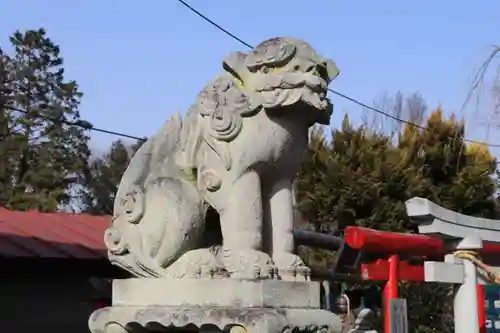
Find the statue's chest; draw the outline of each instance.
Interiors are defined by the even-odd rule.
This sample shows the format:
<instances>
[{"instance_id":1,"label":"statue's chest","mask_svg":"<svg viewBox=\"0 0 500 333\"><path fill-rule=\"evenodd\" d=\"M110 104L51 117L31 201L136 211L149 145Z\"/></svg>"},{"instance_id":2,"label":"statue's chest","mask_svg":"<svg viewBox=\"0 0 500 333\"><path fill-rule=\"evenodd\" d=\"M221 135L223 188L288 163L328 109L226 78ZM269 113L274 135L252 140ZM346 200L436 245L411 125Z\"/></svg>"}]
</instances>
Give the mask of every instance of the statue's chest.
<instances>
[{"instance_id":1,"label":"statue's chest","mask_svg":"<svg viewBox=\"0 0 500 333\"><path fill-rule=\"evenodd\" d=\"M247 165L258 164L264 164L268 167L273 166L276 168L286 168L290 167L295 168L300 164L304 151L307 146L308 132L308 128L306 122L297 117L281 117L277 119L269 118L264 112L244 124L240 143L246 145L242 158L242 162Z\"/></svg>"},{"instance_id":2,"label":"statue's chest","mask_svg":"<svg viewBox=\"0 0 500 333\"><path fill-rule=\"evenodd\" d=\"M292 128L285 128L275 123L270 123L266 129L267 134L262 143L263 154L266 156L270 155L272 160L278 161L283 159L287 160L300 157L304 145L303 134L299 130L295 130Z\"/></svg>"}]
</instances>

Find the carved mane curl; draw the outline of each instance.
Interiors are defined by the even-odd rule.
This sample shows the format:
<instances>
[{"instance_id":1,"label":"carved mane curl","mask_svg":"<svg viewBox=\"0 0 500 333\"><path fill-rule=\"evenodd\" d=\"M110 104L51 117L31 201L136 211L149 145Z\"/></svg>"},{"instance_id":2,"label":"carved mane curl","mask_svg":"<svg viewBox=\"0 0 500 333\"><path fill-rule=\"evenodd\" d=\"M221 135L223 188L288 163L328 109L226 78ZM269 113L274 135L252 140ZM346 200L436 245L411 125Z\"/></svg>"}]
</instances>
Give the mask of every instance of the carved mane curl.
<instances>
[{"instance_id":1,"label":"carved mane curl","mask_svg":"<svg viewBox=\"0 0 500 333\"><path fill-rule=\"evenodd\" d=\"M236 138L242 130L243 122L243 118L252 116L260 112L261 106L253 104L250 97L239 88L235 77L228 73L224 73L216 78L203 89L203 91L199 94L195 104L189 110L186 117L186 127L182 129L181 146L186 156L186 167L196 168L195 157L200 144L204 142L213 149L223 162L228 171L231 167L231 157L226 144Z\"/></svg>"}]
</instances>

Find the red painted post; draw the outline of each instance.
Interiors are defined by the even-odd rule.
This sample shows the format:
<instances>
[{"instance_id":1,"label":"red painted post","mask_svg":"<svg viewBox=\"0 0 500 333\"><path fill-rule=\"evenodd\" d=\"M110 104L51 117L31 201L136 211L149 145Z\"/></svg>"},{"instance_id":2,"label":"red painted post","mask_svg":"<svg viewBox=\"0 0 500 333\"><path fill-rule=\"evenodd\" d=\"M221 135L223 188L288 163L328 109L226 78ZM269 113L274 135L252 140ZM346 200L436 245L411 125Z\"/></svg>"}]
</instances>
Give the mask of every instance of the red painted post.
<instances>
[{"instance_id":1,"label":"red painted post","mask_svg":"<svg viewBox=\"0 0 500 333\"><path fill-rule=\"evenodd\" d=\"M388 258L389 266L389 277L385 285L384 290L384 333L390 333L390 328L389 305L389 300L393 299L398 297L398 273L399 259L397 254L393 254Z\"/></svg>"},{"instance_id":2,"label":"red painted post","mask_svg":"<svg viewBox=\"0 0 500 333\"><path fill-rule=\"evenodd\" d=\"M363 280L380 281L389 281L389 268L390 264L387 259L378 259L375 261L361 264L361 277ZM410 265L407 261L399 260L398 265L398 281L416 281L420 282L425 281L424 269L423 265Z\"/></svg>"},{"instance_id":3,"label":"red painted post","mask_svg":"<svg viewBox=\"0 0 500 333\"><path fill-rule=\"evenodd\" d=\"M441 259L445 254L443 243L441 239L425 235L413 234L405 234L380 231L366 228L349 226L344 230L344 239L351 248L362 250L366 252L392 254L390 253L408 254L416 256L429 256L435 259ZM485 242L482 249L479 252L483 258L490 256L497 256L500 252L500 244L496 243L491 243Z\"/></svg>"},{"instance_id":4,"label":"red painted post","mask_svg":"<svg viewBox=\"0 0 500 333\"><path fill-rule=\"evenodd\" d=\"M477 286L478 310L479 327L480 333L486 333L486 318L484 302L484 293L483 286L479 284Z\"/></svg>"},{"instance_id":5,"label":"red painted post","mask_svg":"<svg viewBox=\"0 0 500 333\"><path fill-rule=\"evenodd\" d=\"M381 260L371 263L366 263L362 264L362 280L387 280L384 290L384 304L385 322L384 332L389 333L390 329L390 325L388 313L388 300L392 298L397 298L397 282L399 278L409 281L425 281L423 266L412 266L406 265L410 270L398 272L399 260L398 256L392 253L398 253L402 255L427 256L427 260L441 260L445 253L445 250L441 239L423 235L415 235L386 232L364 228L351 226L346 228L344 232L344 239L348 245L352 248L364 251L368 253L391 254L389 258L388 263ZM481 333L486 333L486 317L484 305L484 288L479 284L477 288L478 304L478 316ZM485 242L479 253L484 257L497 257L500 252L500 244ZM404 262L400 265L403 266Z\"/></svg>"}]
</instances>

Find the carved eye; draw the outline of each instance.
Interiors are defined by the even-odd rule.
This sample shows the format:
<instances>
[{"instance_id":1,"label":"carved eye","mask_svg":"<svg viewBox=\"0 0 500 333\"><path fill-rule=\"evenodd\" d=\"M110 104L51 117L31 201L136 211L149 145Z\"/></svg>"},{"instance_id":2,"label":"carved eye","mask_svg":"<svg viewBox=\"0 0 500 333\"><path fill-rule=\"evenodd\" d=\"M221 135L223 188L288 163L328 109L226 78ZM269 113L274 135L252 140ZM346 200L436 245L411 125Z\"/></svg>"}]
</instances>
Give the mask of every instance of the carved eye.
<instances>
[{"instance_id":1,"label":"carved eye","mask_svg":"<svg viewBox=\"0 0 500 333\"><path fill-rule=\"evenodd\" d=\"M300 64L299 66L298 64L294 66L293 69L295 71L299 71L300 69Z\"/></svg>"},{"instance_id":2,"label":"carved eye","mask_svg":"<svg viewBox=\"0 0 500 333\"><path fill-rule=\"evenodd\" d=\"M315 71L316 67L316 65L311 65L307 67L306 72L311 72Z\"/></svg>"}]
</instances>

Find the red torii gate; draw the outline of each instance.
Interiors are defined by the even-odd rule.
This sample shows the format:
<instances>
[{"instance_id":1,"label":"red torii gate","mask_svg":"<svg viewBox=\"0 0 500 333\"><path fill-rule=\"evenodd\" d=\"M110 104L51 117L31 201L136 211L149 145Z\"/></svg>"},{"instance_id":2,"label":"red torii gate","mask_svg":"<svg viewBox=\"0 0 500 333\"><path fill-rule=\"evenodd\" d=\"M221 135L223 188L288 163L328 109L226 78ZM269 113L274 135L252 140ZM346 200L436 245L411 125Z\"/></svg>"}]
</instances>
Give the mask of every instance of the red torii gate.
<instances>
[{"instance_id":1,"label":"red torii gate","mask_svg":"<svg viewBox=\"0 0 500 333\"><path fill-rule=\"evenodd\" d=\"M420 265L412 265L403 259L408 256L416 256L442 260L445 254L443 243L441 239L419 234L408 234L385 232L359 227L347 227L344 232L344 240L350 248L368 253L384 254L384 258L375 260L374 262L361 264L361 279L366 280L378 280L386 281L384 289L384 331L389 333L389 322L388 309L389 299L398 298L398 281L425 281L424 267ZM480 331L485 333L485 327L484 294L482 286L477 285ZM500 255L500 244L486 243L480 253L484 258Z\"/></svg>"}]
</instances>

